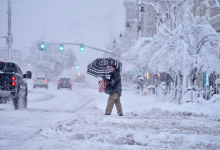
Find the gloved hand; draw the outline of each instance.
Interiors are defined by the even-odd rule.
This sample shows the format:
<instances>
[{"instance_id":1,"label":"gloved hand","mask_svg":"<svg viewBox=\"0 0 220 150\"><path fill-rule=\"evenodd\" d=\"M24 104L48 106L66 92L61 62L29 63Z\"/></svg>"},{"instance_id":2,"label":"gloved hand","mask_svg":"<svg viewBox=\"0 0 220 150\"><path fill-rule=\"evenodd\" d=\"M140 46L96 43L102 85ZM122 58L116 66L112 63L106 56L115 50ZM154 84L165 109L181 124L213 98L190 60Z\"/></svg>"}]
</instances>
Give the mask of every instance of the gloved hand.
<instances>
[{"instance_id":1,"label":"gloved hand","mask_svg":"<svg viewBox=\"0 0 220 150\"><path fill-rule=\"evenodd\" d=\"M106 78L105 76L104 76L101 77L105 82Z\"/></svg>"}]
</instances>

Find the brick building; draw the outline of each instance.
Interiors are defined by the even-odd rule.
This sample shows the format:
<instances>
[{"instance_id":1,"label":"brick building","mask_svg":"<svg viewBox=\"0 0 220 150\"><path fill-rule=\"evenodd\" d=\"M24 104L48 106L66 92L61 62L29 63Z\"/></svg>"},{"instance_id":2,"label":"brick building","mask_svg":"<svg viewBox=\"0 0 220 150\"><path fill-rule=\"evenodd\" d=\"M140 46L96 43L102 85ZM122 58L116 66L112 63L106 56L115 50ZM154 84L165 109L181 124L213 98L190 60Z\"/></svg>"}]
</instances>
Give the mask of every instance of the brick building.
<instances>
[{"instance_id":1,"label":"brick building","mask_svg":"<svg viewBox=\"0 0 220 150\"><path fill-rule=\"evenodd\" d=\"M153 37L154 33L155 35L157 31L157 27L159 24L159 19L160 13L161 13L165 14L169 9L171 5L168 4L170 3L165 3L170 0L125 0L124 3L124 5L126 9L126 23L125 21L126 27L126 33L127 31L130 35L130 37L137 40L140 34L141 38L142 37ZM151 4L153 3L157 3L160 8L159 13L157 13L156 8L152 5ZM141 6L143 6L145 11L146 12L140 12ZM141 27L140 33L139 32L139 23Z\"/></svg>"},{"instance_id":2,"label":"brick building","mask_svg":"<svg viewBox=\"0 0 220 150\"><path fill-rule=\"evenodd\" d=\"M155 35L157 31L157 26L158 26L161 20L160 19L161 14L165 14L167 19L171 17L169 16L171 11L175 12L176 7L173 7L170 2L170 0L125 0L123 4L126 9L126 22L125 20L126 28L126 32L129 33L129 37L134 40L137 40L139 35L142 37L153 37L154 33ZM199 11L200 15L203 16L208 9L212 10L211 11L210 18L210 23L214 29L218 32L220 32L220 8L212 7L211 8L204 8ZM196 13L196 9L202 5L200 4L206 0L194 0L195 4L193 11L194 15ZM171 24L172 20L170 19L170 29L175 28L175 24ZM140 12L140 9L141 5L145 7L144 8L145 12ZM160 10L156 11L157 8L156 8L152 5L153 3L158 5L159 9ZM140 33L139 32L138 26L139 22L141 25L141 29ZM211 2L210 3L211 6L215 6L215 3ZM220 3L220 0L217 1Z\"/></svg>"},{"instance_id":3,"label":"brick building","mask_svg":"<svg viewBox=\"0 0 220 150\"><path fill-rule=\"evenodd\" d=\"M126 19L125 24L126 28L126 32L129 39L135 41L138 39L138 14L139 10L138 12L137 1L135 0L125 0L123 4L125 6L126 10Z\"/></svg>"},{"instance_id":4,"label":"brick building","mask_svg":"<svg viewBox=\"0 0 220 150\"><path fill-rule=\"evenodd\" d=\"M212 26L216 31L217 32L219 33L220 31L220 8L212 8L211 10L210 23ZM217 1L220 3L220 0Z\"/></svg>"}]
</instances>

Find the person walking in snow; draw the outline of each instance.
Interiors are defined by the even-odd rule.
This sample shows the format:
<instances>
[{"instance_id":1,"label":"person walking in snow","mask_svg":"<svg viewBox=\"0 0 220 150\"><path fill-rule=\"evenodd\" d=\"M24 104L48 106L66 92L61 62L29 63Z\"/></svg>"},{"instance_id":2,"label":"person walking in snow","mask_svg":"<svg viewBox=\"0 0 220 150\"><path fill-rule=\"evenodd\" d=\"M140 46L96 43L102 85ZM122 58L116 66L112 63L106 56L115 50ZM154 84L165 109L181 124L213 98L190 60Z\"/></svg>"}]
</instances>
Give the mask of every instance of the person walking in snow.
<instances>
[{"instance_id":1,"label":"person walking in snow","mask_svg":"<svg viewBox=\"0 0 220 150\"><path fill-rule=\"evenodd\" d=\"M117 66L113 65L110 65L112 66L109 66L111 73L110 79L105 78L107 77L102 77L104 81L106 81L108 84L106 88L106 90L108 90L108 86L110 86L110 89L106 93L110 95L108 99L107 105L105 113L105 115L110 115L112 111L114 104L116 105L117 113L119 116L123 116L122 107L120 100L120 97L122 92L121 83L121 79L120 70L115 67Z\"/></svg>"}]
</instances>

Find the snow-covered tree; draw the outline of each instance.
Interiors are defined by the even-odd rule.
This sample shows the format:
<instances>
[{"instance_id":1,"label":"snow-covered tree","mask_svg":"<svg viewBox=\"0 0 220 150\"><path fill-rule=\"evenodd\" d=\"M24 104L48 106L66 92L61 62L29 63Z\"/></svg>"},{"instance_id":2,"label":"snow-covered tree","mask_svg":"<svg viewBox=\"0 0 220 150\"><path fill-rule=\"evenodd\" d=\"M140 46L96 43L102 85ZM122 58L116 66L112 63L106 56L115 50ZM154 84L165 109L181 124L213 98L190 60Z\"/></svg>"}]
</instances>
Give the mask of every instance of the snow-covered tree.
<instances>
[{"instance_id":1,"label":"snow-covered tree","mask_svg":"<svg viewBox=\"0 0 220 150\"><path fill-rule=\"evenodd\" d=\"M122 68L129 69L135 68L139 65L149 69L150 72L157 73L162 72L166 72L170 74L173 81L175 81L175 78L178 74L179 78L179 91L181 91L183 87L182 83L186 83L182 81L189 75L195 77L191 78L191 85L193 85L193 80L195 80L200 72L205 72L210 73L214 71L220 74L219 63L219 57L218 36L215 30L211 26L209 22L210 14L210 10L207 9L203 14L199 13L202 8L204 9L212 7L212 3L208 0L203 1L200 6L196 6L196 12L193 12L193 8L195 7L193 0L186 0L182 1L174 1L170 2L168 11L164 13L159 10L160 16L159 20L160 20L157 34L151 38L143 38L137 41L135 45L126 51L122 54L124 63ZM158 9L158 5L156 5Z\"/></svg>"}]
</instances>

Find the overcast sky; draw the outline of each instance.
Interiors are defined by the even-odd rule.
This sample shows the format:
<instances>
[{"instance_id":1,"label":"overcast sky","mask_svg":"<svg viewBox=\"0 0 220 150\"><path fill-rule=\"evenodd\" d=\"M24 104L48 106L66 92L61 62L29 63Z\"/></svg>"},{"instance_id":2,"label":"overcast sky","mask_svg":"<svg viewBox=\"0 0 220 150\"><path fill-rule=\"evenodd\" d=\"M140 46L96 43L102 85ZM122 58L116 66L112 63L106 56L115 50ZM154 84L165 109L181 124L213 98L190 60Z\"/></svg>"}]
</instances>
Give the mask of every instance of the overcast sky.
<instances>
[{"instance_id":1,"label":"overcast sky","mask_svg":"<svg viewBox=\"0 0 220 150\"><path fill-rule=\"evenodd\" d=\"M29 46L31 46L32 42L44 36L48 39L50 39L62 42L74 42L76 41L84 43L90 46L93 46L99 48L106 48L106 44L115 38L119 38L118 37L121 31L124 31L125 17L125 9L123 5L123 0L12 0L12 33L14 38L13 49L17 49L23 51L27 51ZM87 62L99 57L103 54L90 49L85 49L85 52L79 52L79 47L75 46L72 46L77 55L78 62ZM0 35L6 35L8 22L7 21L7 0L0 0ZM5 39L0 39L0 46L3 47L7 45ZM59 8L65 8L63 9L57 9Z\"/></svg>"}]
</instances>

